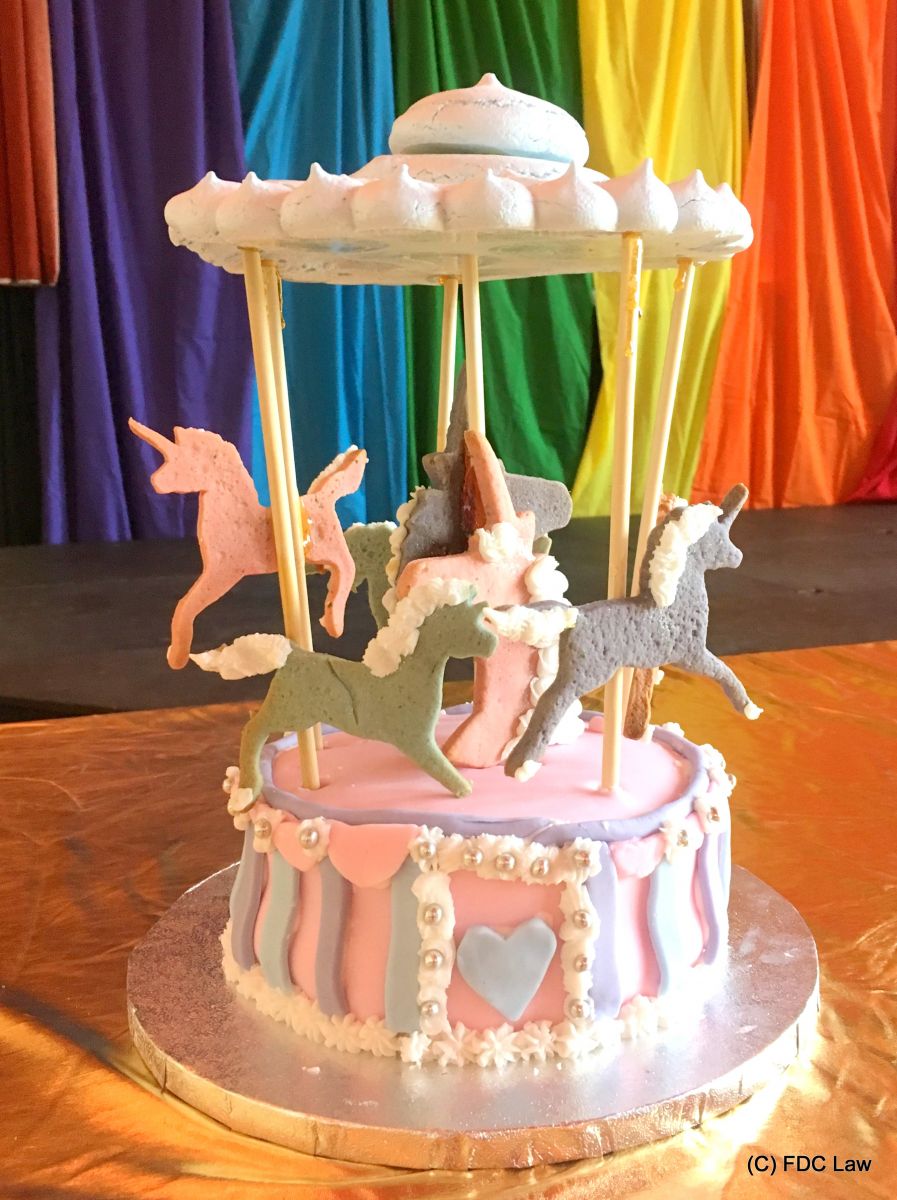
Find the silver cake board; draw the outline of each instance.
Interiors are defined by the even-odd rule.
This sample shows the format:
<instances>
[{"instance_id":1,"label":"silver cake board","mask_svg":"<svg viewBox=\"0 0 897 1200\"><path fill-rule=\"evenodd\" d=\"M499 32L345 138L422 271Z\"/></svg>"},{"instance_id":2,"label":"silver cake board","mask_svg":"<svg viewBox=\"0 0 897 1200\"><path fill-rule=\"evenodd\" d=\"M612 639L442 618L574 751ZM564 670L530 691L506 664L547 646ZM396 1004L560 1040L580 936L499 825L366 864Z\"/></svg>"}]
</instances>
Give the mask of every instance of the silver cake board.
<instances>
[{"instance_id":1,"label":"silver cake board","mask_svg":"<svg viewBox=\"0 0 897 1200\"><path fill-rule=\"evenodd\" d=\"M128 971L128 1012L133 1041L161 1088L233 1130L307 1153L362 1163L417 1168L521 1167L595 1157L669 1136L731 1108L781 1073L810 1039L818 1007L818 966L814 939L797 911L775 891L742 868L733 871L729 964L720 990L657 1036L643 1036L580 1060L487 1069L407 1065L398 1060L329 1050L298 1037L288 1027L265 1016L227 985L222 973L220 935L227 919L227 901L236 867L212 876L181 897L131 954Z\"/></svg>"}]
</instances>

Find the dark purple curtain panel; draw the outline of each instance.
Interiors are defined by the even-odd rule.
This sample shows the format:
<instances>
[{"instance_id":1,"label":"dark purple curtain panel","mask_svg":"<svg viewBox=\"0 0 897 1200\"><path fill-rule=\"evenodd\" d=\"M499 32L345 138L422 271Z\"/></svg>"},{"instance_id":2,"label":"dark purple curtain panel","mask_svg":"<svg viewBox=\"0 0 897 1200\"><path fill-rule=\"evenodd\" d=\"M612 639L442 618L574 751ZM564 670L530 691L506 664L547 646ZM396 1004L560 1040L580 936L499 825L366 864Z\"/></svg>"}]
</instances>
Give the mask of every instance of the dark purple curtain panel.
<instances>
[{"instance_id":1,"label":"dark purple curtain panel","mask_svg":"<svg viewBox=\"0 0 897 1200\"><path fill-rule=\"evenodd\" d=\"M61 271L58 287L41 289L37 302L38 392L43 476L44 539L53 542L180 536L189 532L196 501L154 495L147 480L159 457L127 431L129 415L168 434L174 424L205 426L234 441L250 462L251 360L242 280L204 264L191 252L171 246L162 213L166 198L191 186L208 168L227 178L243 177L243 143L228 0L50 0L60 201Z\"/></svg>"}]
</instances>

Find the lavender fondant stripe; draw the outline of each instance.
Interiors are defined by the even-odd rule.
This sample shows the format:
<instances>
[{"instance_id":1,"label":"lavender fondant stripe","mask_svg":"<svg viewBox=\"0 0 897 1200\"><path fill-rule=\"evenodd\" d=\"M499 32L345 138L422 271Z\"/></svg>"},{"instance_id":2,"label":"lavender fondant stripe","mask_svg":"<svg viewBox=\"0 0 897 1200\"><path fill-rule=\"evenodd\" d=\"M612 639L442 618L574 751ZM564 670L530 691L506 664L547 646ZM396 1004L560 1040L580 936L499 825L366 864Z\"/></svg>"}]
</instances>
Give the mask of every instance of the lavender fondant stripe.
<instances>
[{"instance_id":1,"label":"lavender fondant stripe","mask_svg":"<svg viewBox=\"0 0 897 1200\"><path fill-rule=\"evenodd\" d=\"M649 934L660 971L658 995L665 995L681 983L691 964L688 959L682 937L683 917L679 902L683 890L677 875L684 870L692 870L691 860L668 861L663 858L652 873L647 905ZM690 900L691 888L685 893Z\"/></svg>"},{"instance_id":2,"label":"lavender fondant stripe","mask_svg":"<svg viewBox=\"0 0 897 1200\"><path fill-rule=\"evenodd\" d=\"M706 836L698 852L697 873L703 910L708 929L703 962L715 966L726 946L728 935L727 902L725 894L724 866L721 861L720 842L729 835L722 831Z\"/></svg>"},{"instance_id":3,"label":"lavender fondant stripe","mask_svg":"<svg viewBox=\"0 0 897 1200\"><path fill-rule=\"evenodd\" d=\"M718 843L720 870L723 883L723 902L726 907L728 921L728 907L730 892L732 866L731 847L731 825L727 824L720 832Z\"/></svg>"},{"instance_id":4,"label":"lavender fondant stripe","mask_svg":"<svg viewBox=\"0 0 897 1200\"><path fill-rule=\"evenodd\" d=\"M242 969L249 969L255 964L254 933L261 897L264 875L264 857L253 849L254 831L251 825L245 830L243 851L230 897L231 937L233 958Z\"/></svg>"},{"instance_id":5,"label":"lavender fondant stripe","mask_svg":"<svg viewBox=\"0 0 897 1200\"><path fill-rule=\"evenodd\" d=\"M384 995L385 1024L393 1033L409 1033L419 1029L419 1010L417 997L420 942L420 935L417 923L418 902L412 890L413 883L420 874L419 866L409 857L391 880L391 922Z\"/></svg>"},{"instance_id":6,"label":"lavender fondant stripe","mask_svg":"<svg viewBox=\"0 0 897 1200\"><path fill-rule=\"evenodd\" d=\"M333 1016L343 1016L348 1012L342 976L342 965L345 930L352 886L342 877L329 859L324 859L318 865L321 881L321 913L315 964L315 977L318 1005L325 1014Z\"/></svg>"},{"instance_id":7,"label":"lavender fondant stripe","mask_svg":"<svg viewBox=\"0 0 897 1200\"><path fill-rule=\"evenodd\" d=\"M586 882L590 899L598 918L597 938L594 945L591 996L596 1017L617 1017L622 1003L616 922L618 876L609 846L605 843L600 846L599 858L601 869Z\"/></svg>"},{"instance_id":8,"label":"lavender fondant stripe","mask_svg":"<svg viewBox=\"0 0 897 1200\"><path fill-rule=\"evenodd\" d=\"M276 849L270 855L270 879L268 904L261 932L259 951L259 962L265 978L270 985L288 994L292 994L293 986L289 963L290 935L292 931L299 898L299 874Z\"/></svg>"},{"instance_id":9,"label":"lavender fondant stripe","mask_svg":"<svg viewBox=\"0 0 897 1200\"><path fill-rule=\"evenodd\" d=\"M331 808L320 804L319 798L308 800L283 791L273 784L272 765L276 753L295 744L293 736L266 745L260 760L267 804L303 819L321 817L354 825L393 823L429 825L437 821L445 833L472 837L481 834L504 834L534 839L545 845L562 845L577 838L608 842L644 837L654 832L666 821L681 823L691 810L696 796L707 793L709 782L702 754L698 747L671 731L657 728L653 732L654 739L668 746L692 766L692 775L684 794L655 811L632 817L601 821L557 823L546 817L490 820L486 817L471 814L435 813L433 809L409 810Z\"/></svg>"}]
</instances>

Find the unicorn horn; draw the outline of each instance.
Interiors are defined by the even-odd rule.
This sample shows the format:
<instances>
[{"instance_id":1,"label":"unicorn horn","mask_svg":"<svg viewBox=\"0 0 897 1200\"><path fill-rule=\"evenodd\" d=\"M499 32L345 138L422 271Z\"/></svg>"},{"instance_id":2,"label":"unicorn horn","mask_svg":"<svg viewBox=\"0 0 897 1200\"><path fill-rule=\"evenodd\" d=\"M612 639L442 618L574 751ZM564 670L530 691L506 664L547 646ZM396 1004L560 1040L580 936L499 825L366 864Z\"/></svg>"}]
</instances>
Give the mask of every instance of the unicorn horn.
<instances>
[{"instance_id":1,"label":"unicorn horn","mask_svg":"<svg viewBox=\"0 0 897 1200\"><path fill-rule=\"evenodd\" d=\"M137 436L149 444L167 459L177 448L174 442L168 439L163 435L140 423L132 417L128 422L130 430Z\"/></svg>"},{"instance_id":2,"label":"unicorn horn","mask_svg":"<svg viewBox=\"0 0 897 1200\"><path fill-rule=\"evenodd\" d=\"M747 487L740 483L733 486L721 502L723 514L719 519L722 524L730 526L748 498L749 493Z\"/></svg>"}]
</instances>

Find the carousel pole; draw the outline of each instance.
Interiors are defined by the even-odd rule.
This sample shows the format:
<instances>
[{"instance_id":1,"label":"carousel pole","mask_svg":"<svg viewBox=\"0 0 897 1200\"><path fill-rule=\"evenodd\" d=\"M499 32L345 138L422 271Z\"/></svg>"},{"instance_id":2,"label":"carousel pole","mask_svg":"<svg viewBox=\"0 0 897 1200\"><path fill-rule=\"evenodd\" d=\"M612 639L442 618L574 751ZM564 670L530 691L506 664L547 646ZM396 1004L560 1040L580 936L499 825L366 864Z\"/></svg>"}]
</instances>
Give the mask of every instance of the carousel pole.
<instances>
[{"instance_id":1,"label":"carousel pole","mask_svg":"<svg viewBox=\"0 0 897 1200\"><path fill-rule=\"evenodd\" d=\"M626 232L623 236L616 355L616 377L608 582L608 599L625 598L627 587L634 408L637 363L639 299L643 246L641 235ZM623 717L623 672L619 671L605 684L602 770L601 785L603 790L611 790L619 786Z\"/></svg>"},{"instance_id":2,"label":"carousel pole","mask_svg":"<svg viewBox=\"0 0 897 1200\"><path fill-rule=\"evenodd\" d=\"M273 530L286 634L291 641L302 644L303 628L297 561L294 556L290 498L278 412L276 376L269 333L264 270L258 250L244 248L242 252L252 346L257 378L266 464L270 487ZM314 789L320 786L313 729L298 732L301 777L304 788ZM303 570L302 583L304 588L305 579Z\"/></svg>"},{"instance_id":3,"label":"carousel pole","mask_svg":"<svg viewBox=\"0 0 897 1200\"><path fill-rule=\"evenodd\" d=\"M445 449L448 429L454 401L454 391L459 281L457 277L443 277L442 282L443 292L442 333L440 355L440 369L436 448L440 452Z\"/></svg>"},{"instance_id":4,"label":"carousel pole","mask_svg":"<svg viewBox=\"0 0 897 1200\"><path fill-rule=\"evenodd\" d=\"M641 568L649 536L657 521L657 514L663 487L663 480L673 413L677 389L695 272L695 262L689 259L680 259L674 284L674 295L656 410L649 451L631 590L631 595L638 595ZM632 676L632 668L625 668L623 710L627 706Z\"/></svg>"},{"instance_id":5,"label":"carousel pole","mask_svg":"<svg viewBox=\"0 0 897 1200\"><path fill-rule=\"evenodd\" d=\"M485 419L484 388L478 259L476 255L464 255L461 259L461 278L463 290L463 311L465 342L465 357L467 365L467 395L469 427L472 431L485 435Z\"/></svg>"},{"instance_id":6,"label":"carousel pole","mask_svg":"<svg viewBox=\"0 0 897 1200\"><path fill-rule=\"evenodd\" d=\"M302 649L313 651L313 643L305 562L305 548L306 534L302 507L297 481L283 337L283 314L281 282L274 262L262 259L262 266L264 277L268 334L274 370L279 436L290 503L289 507L292 545L298 585L298 603L302 634L297 640ZM315 744L317 749L324 748L320 725L314 725Z\"/></svg>"}]
</instances>

